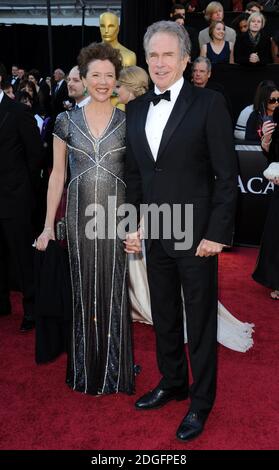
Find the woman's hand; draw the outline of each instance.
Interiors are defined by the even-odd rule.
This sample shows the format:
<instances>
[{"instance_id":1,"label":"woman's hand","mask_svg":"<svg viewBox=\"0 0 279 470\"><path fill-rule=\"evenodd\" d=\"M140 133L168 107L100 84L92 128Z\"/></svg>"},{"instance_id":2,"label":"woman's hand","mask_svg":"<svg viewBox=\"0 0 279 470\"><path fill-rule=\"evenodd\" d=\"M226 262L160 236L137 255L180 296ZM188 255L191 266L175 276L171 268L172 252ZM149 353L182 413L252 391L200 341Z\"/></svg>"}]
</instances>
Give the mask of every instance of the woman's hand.
<instances>
[{"instance_id":1,"label":"woman's hand","mask_svg":"<svg viewBox=\"0 0 279 470\"><path fill-rule=\"evenodd\" d=\"M263 123L262 130L262 134L261 145L263 149L267 152L269 152L269 147L272 140L272 135L276 126L276 124L272 121L268 120Z\"/></svg>"},{"instance_id":2,"label":"woman's hand","mask_svg":"<svg viewBox=\"0 0 279 470\"><path fill-rule=\"evenodd\" d=\"M50 239L51 240L55 240L55 238L54 229L50 227L45 227L43 231L38 238L36 242L36 249L40 251L45 251L48 245Z\"/></svg>"},{"instance_id":3,"label":"woman's hand","mask_svg":"<svg viewBox=\"0 0 279 470\"><path fill-rule=\"evenodd\" d=\"M262 129L262 133L265 141L266 141L267 144L268 142L271 138L273 132L276 126L276 124L272 121L265 121L263 124Z\"/></svg>"}]
</instances>

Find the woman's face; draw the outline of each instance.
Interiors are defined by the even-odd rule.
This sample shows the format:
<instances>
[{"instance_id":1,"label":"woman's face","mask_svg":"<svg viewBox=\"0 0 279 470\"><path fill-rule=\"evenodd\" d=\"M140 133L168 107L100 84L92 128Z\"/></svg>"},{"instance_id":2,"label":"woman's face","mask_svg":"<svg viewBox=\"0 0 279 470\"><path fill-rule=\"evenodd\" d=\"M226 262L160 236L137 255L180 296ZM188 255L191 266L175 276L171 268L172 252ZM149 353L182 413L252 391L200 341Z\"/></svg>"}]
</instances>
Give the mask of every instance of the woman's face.
<instances>
[{"instance_id":1,"label":"woman's face","mask_svg":"<svg viewBox=\"0 0 279 470\"><path fill-rule=\"evenodd\" d=\"M37 81L33 75L28 75L28 80L32 82L36 85L37 83Z\"/></svg>"},{"instance_id":2,"label":"woman's face","mask_svg":"<svg viewBox=\"0 0 279 470\"><path fill-rule=\"evenodd\" d=\"M274 111L278 106L279 102L279 91L276 90L272 92L269 99L268 98L267 107L267 113L268 115L272 115Z\"/></svg>"},{"instance_id":3,"label":"woman's face","mask_svg":"<svg viewBox=\"0 0 279 470\"><path fill-rule=\"evenodd\" d=\"M212 37L220 40L224 39L225 32L225 28L223 24L221 23L217 23L215 27L212 32Z\"/></svg>"},{"instance_id":4,"label":"woman's face","mask_svg":"<svg viewBox=\"0 0 279 470\"><path fill-rule=\"evenodd\" d=\"M101 102L105 102L109 100L112 94L116 84L116 80L115 69L114 65L108 60L95 60L90 62L88 66L88 70L86 76L83 80L84 85L87 89L88 93L94 101Z\"/></svg>"},{"instance_id":5,"label":"woman's face","mask_svg":"<svg viewBox=\"0 0 279 470\"><path fill-rule=\"evenodd\" d=\"M116 90L118 95L118 99L119 103L126 104L130 101L135 98L134 94L124 85L119 82L116 87Z\"/></svg>"},{"instance_id":6,"label":"woman's face","mask_svg":"<svg viewBox=\"0 0 279 470\"><path fill-rule=\"evenodd\" d=\"M24 89L32 98L34 94L32 87L28 85L26 85Z\"/></svg>"},{"instance_id":7,"label":"woman's face","mask_svg":"<svg viewBox=\"0 0 279 470\"><path fill-rule=\"evenodd\" d=\"M248 29L248 23L246 19L245 19L241 21L240 20L239 27L239 31L242 33L247 31Z\"/></svg>"},{"instance_id":8,"label":"woman's face","mask_svg":"<svg viewBox=\"0 0 279 470\"><path fill-rule=\"evenodd\" d=\"M249 27L250 31L255 33L259 32L262 28L262 20L260 16L257 16L251 20L250 23Z\"/></svg>"}]
</instances>

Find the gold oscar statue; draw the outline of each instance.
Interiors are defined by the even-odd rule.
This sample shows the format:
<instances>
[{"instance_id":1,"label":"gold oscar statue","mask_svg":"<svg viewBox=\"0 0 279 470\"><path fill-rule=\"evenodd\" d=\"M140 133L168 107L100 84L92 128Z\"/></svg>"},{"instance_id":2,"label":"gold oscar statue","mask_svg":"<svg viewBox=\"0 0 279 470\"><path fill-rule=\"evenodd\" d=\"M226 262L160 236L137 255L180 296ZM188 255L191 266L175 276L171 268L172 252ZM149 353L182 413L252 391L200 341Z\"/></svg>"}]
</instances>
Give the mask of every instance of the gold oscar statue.
<instances>
[{"instance_id":1,"label":"gold oscar statue","mask_svg":"<svg viewBox=\"0 0 279 470\"><path fill-rule=\"evenodd\" d=\"M119 21L118 16L113 13L109 12L104 12L106 13L101 14L99 19L100 23L100 31L103 42L107 42L114 48L118 49L122 57L122 62L124 67L133 66L131 65L136 65L136 54L132 51L128 49L118 42L119 25Z\"/></svg>"}]
</instances>

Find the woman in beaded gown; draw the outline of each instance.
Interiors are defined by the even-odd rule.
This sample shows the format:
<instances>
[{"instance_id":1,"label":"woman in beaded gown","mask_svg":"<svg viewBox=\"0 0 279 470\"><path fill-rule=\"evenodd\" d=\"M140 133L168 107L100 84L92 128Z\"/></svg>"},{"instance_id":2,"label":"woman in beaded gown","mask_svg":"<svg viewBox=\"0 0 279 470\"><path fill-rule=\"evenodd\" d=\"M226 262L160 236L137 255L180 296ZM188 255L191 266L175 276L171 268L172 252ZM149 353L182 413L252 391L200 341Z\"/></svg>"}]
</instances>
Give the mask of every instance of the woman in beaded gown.
<instances>
[{"instance_id":1,"label":"woman in beaded gown","mask_svg":"<svg viewBox=\"0 0 279 470\"><path fill-rule=\"evenodd\" d=\"M73 300L73 317L70 352L68 356L67 377L67 384L75 390L95 395L121 392L134 393L134 375L130 316L128 307L127 284L127 256L124 251L123 242L116 233L116 228L121 219L117 214L117 208L125 202L125 186L123 179L125 148L125 114L120 110L112 107L110 98L121 67L121 59L118 51L107 44L91 44L80 51L78 62L81 76L91 98L90 103L82 108L60 114L57 118L54 131L54 168L50 180L48 194L48 204L45 228L37 242L37 249L45 249L49 239L54 239L54 217L62 192L66 167L65 163L67 151L70 176L67 198L66 220ZM99 211L97 204L104 208L105 222L94 211Z\"/></svg>"}]
</instances>

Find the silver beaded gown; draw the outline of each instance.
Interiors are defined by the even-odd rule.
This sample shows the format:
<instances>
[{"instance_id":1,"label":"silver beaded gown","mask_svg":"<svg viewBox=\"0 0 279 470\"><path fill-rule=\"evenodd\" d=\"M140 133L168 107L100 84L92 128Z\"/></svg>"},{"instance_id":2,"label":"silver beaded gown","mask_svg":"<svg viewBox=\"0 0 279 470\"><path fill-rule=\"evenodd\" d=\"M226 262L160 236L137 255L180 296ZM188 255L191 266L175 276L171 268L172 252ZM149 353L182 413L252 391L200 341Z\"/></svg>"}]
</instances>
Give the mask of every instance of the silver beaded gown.
<instances>
[{"instance_id":1,"label":"silver beaded gown","mask_svg":"<svg viewBox=\"0 0 279 470\"><path fill-rule=\"evenodd\" d=\"M125 184L123 180L125 151L125 115L121 110L114 108L109 124L101 136L97 139L91 134L84 112L84 108L62 113L58 116L55 124L54 135L66 142L68 154L68 164L70 176L67 198L66 220L73 300L73 316L70 351L69 350L66 382L75 390L96 395L121 392L134 393L134 377L130 314L128 305L127 282L127 257L123 248L123 242L116 234L116 227L121 218L117 214L117 208L125 202ZM93 218L95 204L102 205L106 214L110 211L109 229L114 237L93 237L90 224ZM96 217L98 234L98 217Z\"/></svg>"}]
</instances>

